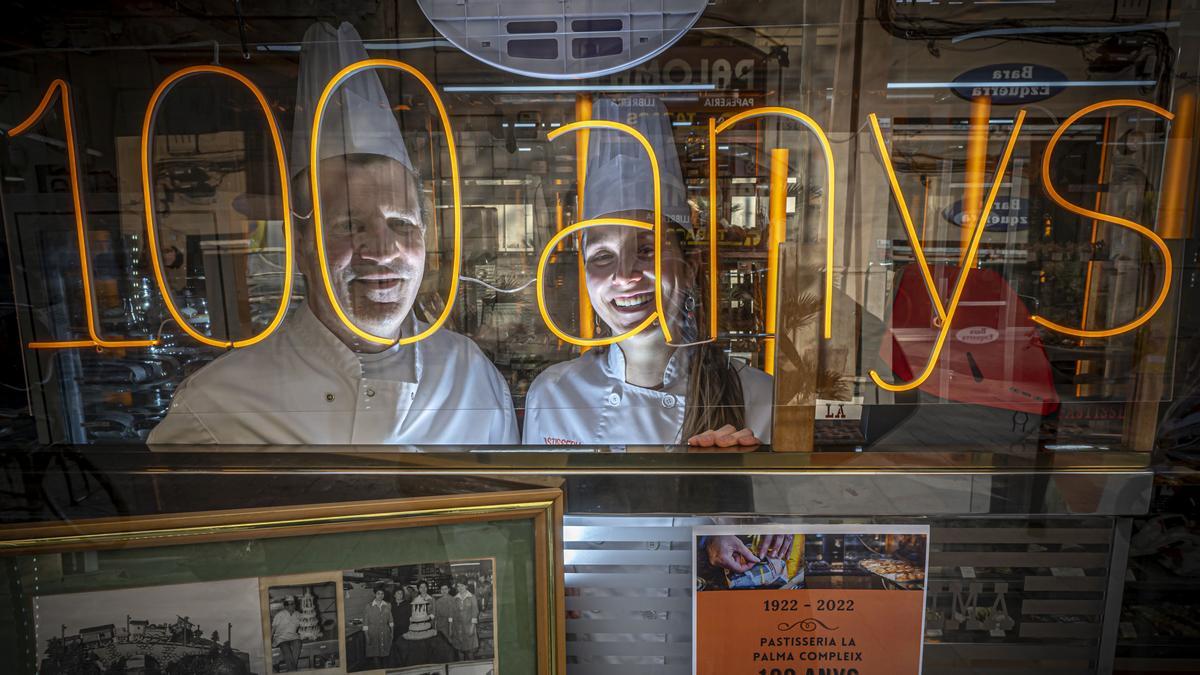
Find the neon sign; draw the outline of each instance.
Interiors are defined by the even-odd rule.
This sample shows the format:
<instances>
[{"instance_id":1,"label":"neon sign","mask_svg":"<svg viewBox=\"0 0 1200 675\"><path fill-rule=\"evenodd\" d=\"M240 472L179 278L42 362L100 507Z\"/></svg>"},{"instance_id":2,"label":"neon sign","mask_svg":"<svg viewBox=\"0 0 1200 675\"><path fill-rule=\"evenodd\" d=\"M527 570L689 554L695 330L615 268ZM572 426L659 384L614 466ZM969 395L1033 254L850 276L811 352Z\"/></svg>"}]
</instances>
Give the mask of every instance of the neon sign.
<instances>
[{"instance_id":1,"label":"neon sign","mask_svg":"<svg viewBox=\"0 0 1200 675\"><path fill-rule=\"evenodd\" d=\"M172 74L155 89L146 110L141 138L142 189L146 216L147 240L156 281L169 313L184 331L198 341L211 346L240 348L254 344L268 337L281 324L290 303L294 249L292 238L293 227L286 164L280 135L276 121L265 98L259 89L243 75L225 67L204 65L185 68ZM281 196L284 210L285 264L284 287L278 308L269 325L262 331L248 339L237 341L216 340L195 330L180 313L171 296L163 273L156 233L156 218L151 181L151 140L159 104L175 84L186 78L204 73L218 74L235 79L254 94L269 125L281 184Z\"/></svg>"},{"instance_id":2,"label":"neon sign","mask_svg":"<svg viewBox=\"0 0 1200 675\"><path fill-rule=\"evenodd\" d=\"M420 70L404 62L387 59L368 59L346 66L327 82L314 112L309 161L316 249L324 290L341 322L357 336L376 344L405 344L422 340L441 328L450 315L457 293L462 243L460 175L452 125L437 89ZM260 342L279 328L290 304L294 259L291 197L279 127L263 94L254 83L236 71L219 66L191 66L171 74L154 90L146 109L140 142L141 178L148 241L156 283L169 313L186 333L202 344L239 349ZM330 279L323 236L318 159L321 123L330 98L341 84L360 71L379 68L395 69L417 78L433 100L446 136L451 172L453 220L452 281L442 313L422 333L399 339L375 335L357 327L339 304ZM188 323L175 304L166 283L158 251L156 217L151 180L151 143L159 105L175 85L187 78L207 74L235 79L255 96L269 128L280 180L285 242L284 286L280 302L269 324L262 331L244 340L221 340L203 334ZM542 249L536 269L537 305L546 327L561 340L583 348L617 343L641 332L657 321L666 341L673 340L662 302L662 228L659 162L650 144L635 128L616 122L586 119L565 125L548 133L548 141L576 131L581 141L590 129L604 128L631 134L645 149L654 179L654 222L617 218L588 219L558 230ZM627 227L654 232L655 311L636 327L618 336L593 338L585 325L580 336L570 335L555 323L547 310L543 273L550 257L566 238L601 224ZM923 371L910 382L888 383L873 369L870 376L879 388L894 392L913 390L931 375L950 331L970 269L976 261L982 236L1024 123L1025 110L1018 111L982 209L971 214L970 233L960 273L947 303L940 297L875 113L869 115L870 127L920 273L936 313L937 339ZM1152 305L1134 320L1113 328L1094 330L1071 328L1034 315L1033 320L1049 330L1081 338L1107 338L1136 329L1160 311L1171 288L1172 254L1161 237L1139 223L1072 204L1062 197L1049 178L1051 156L1064 133L1082 117L1098 110L1134 106L1170 121L1175 115L1151 103L1120 98L1086 106L1067 118L1052 135L1041 162L1042 182L1050 198L1066 210L1091 219L1125 227L1152 241L1164 260L1163 281ZM158 339L120 340L101 338L97 329L82 196L70 88L64 80L54 80L31 115L7 133L17 138L40 120L56 98L62 102L72 199L89 340L29 342L33 349L93 347L98 348L146 347L158 344ZM716 170L717 136L742 121L759 117L778 117L798 121L812 132L821 146L826 165L823 339L832 339L836 187L834 157L829 139L819 124L805 113L786 107L761 107L741 112L719 123L709 120L709 265L715 271L717 263ZM778 247L785 233L773 223L770 240L768 299L778 295ZM710 274L708 293L710 332L717 335L717 274ZM773 173L786 172L786 154L778 154ZM786 182L786 175L773 176L772 183Z\"/></svg>"},{"instance_id":3,"label":"neon sign","mask_svg":"<svg viewBox=\"0 0 1200 675\"><path fill-rule=\"evenodd\" d=\"M324 88L314 112L310 147L309 170L312 191L314 231L320 270L325 291L332 306L342 323L359 337L377 344L408 344L424 339L440 328L448 317L455 300L461 261L461 205L459 171L452 129L442 101L432 83L417 69L403 62L387 59L369 59L348 65L332 77ZM373 68L393 68L410 74L418 79L430 95L435 104L446 134L450 161L453 202L453 241L452 278L447 300L440 316L419 334L397 340L372 334L357 327L345 313L336 297L328 271L322 221L318 161L320 128L330 97L344 81L359 71Z\"/></svg>"},{"instance_id":4,"label":"neon sign","mask_svg":"<svg viewBox=\"0 0 1200 675\"><path fill-rule=\"evenodd\" d=\"M1151 230L1133 221L1075 205L1062 197L1049 179L1050 164L1054 150L1064 132L1086 114L1099 110L1117 107L1134 107L1149 111L1170 121L1174 116L1169 112L1151 103L1127 99L1115 99L1086 106L1069 117L1053 134L1044 153L1041 169L1043 184L1051 199L1068 211L1099 221L1111 223L1127 228L1149 239L1156 247L1164 261L1164 278L1160 290L1150 308L1140 316L1124 325L1109 329L1099 330L1076 329L1056 323L1039 316L1030 317L1033 321L1051 330L1080 338L1100 338L1113 336L1136 329L1157 313L1165 301L1169 291L1173 265L1171 254L1163 239Z\"/></svg>"},{"instance_id":5,"label":"neon sign","mask_svg":"<svg viewBox=\"0 0 1200 675\"><path fill-rule=\"evenodd\" d=\"M893 192L896 197L919 264L919 269L940 320L938 334L932 351L922 372L910 382L894 384L884 381L877 371L871 370L869 374L873 382L882 389L893 392L909 391L918 387L927 380L935 368L950 330L971 270L974 265L983 233L996 197L999 191L1026 114L1024 110L1020 110L1015 118L1011 132L982 209L976 219L962 264L962 271L958 276L948 306L943 305L923 252L920 240L915 235L915 228L904 202L887 149L883 142L877 118L873 113L869 116L872 128Z\"/></svg>"},{"instance_id":6,"label":"neon sign","mask_svg":"<svg viewBox=\"0 0 1200 675\"><path fill-rule=\"evenodd\" d=\"M834 207L836 203L834 158L829 140L821 126L809 116L799 111L784 107L763 107L742 112L715 126L710 124L709 141L710 171L710 240L715 242L715 196L716 138L723 131L745 119L764 116L780 116L798 121L813 132L821 146L826 160L826 271L824 283L825 290L823 335L826 340L832 338L832 301L834 250ZM715 271L715 252L710 254L710 263ZM713 300L715 304L715 274L712 283ZM774 263L777 251L771 250L769 254ZM712 333L716 333L714 323Z\"/></svg>"},{"instance_id":7,"label":"neon sign","mask_svg":"<svg viewBox=\"0 0 1200 675\"><path fill-rule=\"evenodd\" d=\"M84 291L85 313L90 340L31 342L28 347L36 349L89 347L106 348L116 348L150 346L157 344L157 340L107 340L100 337L96 328L94 302L90 265L87 247L86 227L79 178L73 108L69 85L61 79L56 79L50 85L38 106L30 116L8 132L10 137L19 136L40 120L56 97L62 102L70 184L82 281Z\"/></svg>"}]
</instances>

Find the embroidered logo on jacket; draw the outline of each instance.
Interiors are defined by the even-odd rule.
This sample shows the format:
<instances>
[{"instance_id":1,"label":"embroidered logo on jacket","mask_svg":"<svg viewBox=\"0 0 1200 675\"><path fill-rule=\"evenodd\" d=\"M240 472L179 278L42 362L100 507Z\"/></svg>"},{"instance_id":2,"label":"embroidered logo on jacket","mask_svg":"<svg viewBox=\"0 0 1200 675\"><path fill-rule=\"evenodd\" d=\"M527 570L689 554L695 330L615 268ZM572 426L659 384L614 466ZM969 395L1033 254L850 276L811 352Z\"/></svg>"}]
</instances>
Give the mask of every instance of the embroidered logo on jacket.
<instances>
[{"instance_id":1,"label":"embroidered logo on jacket","mask_svg":"<svg viewBox=\"0 0 1200 675\"><path fill-rule=\"evenodd\" d=\"M544 439L546 445L579 445L582 443L577 440L557 438L556 437L546 436Z\"/></svg>"}]
</instances>

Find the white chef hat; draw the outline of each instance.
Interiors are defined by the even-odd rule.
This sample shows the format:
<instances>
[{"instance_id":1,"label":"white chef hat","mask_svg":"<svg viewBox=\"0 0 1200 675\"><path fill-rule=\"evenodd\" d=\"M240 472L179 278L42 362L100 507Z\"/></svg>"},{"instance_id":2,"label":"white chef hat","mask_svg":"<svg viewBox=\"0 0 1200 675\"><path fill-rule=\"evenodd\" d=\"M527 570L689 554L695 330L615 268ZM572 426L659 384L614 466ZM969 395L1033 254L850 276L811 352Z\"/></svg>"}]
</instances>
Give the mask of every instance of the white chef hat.
<instances>
[{"instance_id":1,"label":"white chef hat","mask_svg":"<svg viewBox=\"0 0 1200 675\"><path fill-rule=\"evenodd\" d=\"M654 211L653 175L645 149L634 137L624 132L607 129L592 129L589 133L583 212L583 219L591 219L618 212L632 210ZM669 117L662 101L657 96L639 95L618 100L607 98L598 100L593 107L593 119L619 122L633 127L646 137L658 158L660 174L662 214L691 232L691 219L683 178Z\"/></svg>"},{"instance_id":2,"label":"white chef hat","mask_svg":"<svg viewBox=\"0 0 1200 675\"><path fill-rule=\"evenodd\" d=\"M375 69L360 70L342 83L327 103L321 127L321 138L318 160L350 154L374 154L394 159L409 169L413 169L400 129ZM321 22L310 26L303 38L301 52L292 140L290 175L294 177L308 168L313 115L320 96L327 82L344 67L368 58L359 33L351 24L344 22L335 30L331 25Z\"/></svg>"}]
</instances>

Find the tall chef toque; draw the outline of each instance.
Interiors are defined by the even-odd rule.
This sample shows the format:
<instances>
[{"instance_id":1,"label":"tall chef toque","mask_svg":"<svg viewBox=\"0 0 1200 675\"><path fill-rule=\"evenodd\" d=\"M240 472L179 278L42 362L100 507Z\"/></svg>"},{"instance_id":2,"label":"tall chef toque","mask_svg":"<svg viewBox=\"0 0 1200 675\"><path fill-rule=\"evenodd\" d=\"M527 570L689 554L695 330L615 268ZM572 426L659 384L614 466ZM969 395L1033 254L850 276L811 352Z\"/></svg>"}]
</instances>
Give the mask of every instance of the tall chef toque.
<instances>
[{"instance_id":1,"label":"tall chef toque","mask_svg":"<svg viewBox=\"0 0 1200 675\"><path fill-rule=\"evenodd\" d=\"M370 154L388 157L413 170L401 131L377 73L373 68L359 71L344 81L330 98L326 106L321 126L318 160L351 154ZM312 25L304 34L301 52L291 150L290 174L293 178L308 168L313 115L326 83L344 67L368 58L359 33L351 24L344 22L336 29L324 22Z\"/></svg>"},{"instance_id":2,"label":"tall chef toque","mask_svg":"<svg viewBox=\"0 0 1200 675\"><path fill-rule=\"evenodd\" d=\"M628 210L654 211L653 175L648 156L639 140L624 132L607 129L591 129L589 135L583 219L592 219ZM669 117L662 101L656 97L643 95L622 99L599 99L593 107L593 119L619 122L633 127L645 137L657 155L660 173L662 214L690 232L692 228L686 193Z\"/></svg>"}]
</instances>

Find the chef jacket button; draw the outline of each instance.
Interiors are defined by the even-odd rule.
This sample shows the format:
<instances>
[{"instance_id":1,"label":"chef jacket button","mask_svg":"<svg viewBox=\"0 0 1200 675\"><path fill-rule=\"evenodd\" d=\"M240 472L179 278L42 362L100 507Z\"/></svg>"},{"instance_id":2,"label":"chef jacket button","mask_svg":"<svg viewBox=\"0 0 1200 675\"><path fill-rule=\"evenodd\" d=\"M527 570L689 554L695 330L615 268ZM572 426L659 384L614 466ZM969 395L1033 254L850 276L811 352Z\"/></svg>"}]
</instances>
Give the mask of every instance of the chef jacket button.
<instances>
[{"instance_id":1,"label":"chef jacket button","mask_svg":"<svg viewBox=\"0 0 1200 675\"><path fill-rule=\"evenodd\" d=\"M663 397L662 401L662 405L666 408L672 408L676 406L677 400L675 396L671 394L668 394Z\"/></svg>"},{"instance_id":2,"label":"chef jacket button","mask_svg":"<svg viewBox=\"0 0 1200 675\"><path fill-rule=\"evenodd\" d=\"M330 392L331 393L326 393L325 396L326 401L331 402L335 401L335 396L334 394Z\"/></svg>"},{"instance_id":3,"label":"chef jacket button","mask_svg":"<svg viewBox=\"0 0 1200 675\"><path fill-rule=\"evenodd\" d=\"M375 392L372 388L367 388L365 393L368 398L373 397L375 396Z\"/></svg>"},{"instance_id":4,"label":"chef jacket button","mask_svg":"<svg viewBox=\"0 0 1200 675\"><path fill-rule=\"evenodd\" d=\"M616 406L620 404L621 398L619 394L615 392L610 393L607 399L608 404L612 406Z\"/></svg>"}]
</instances>

